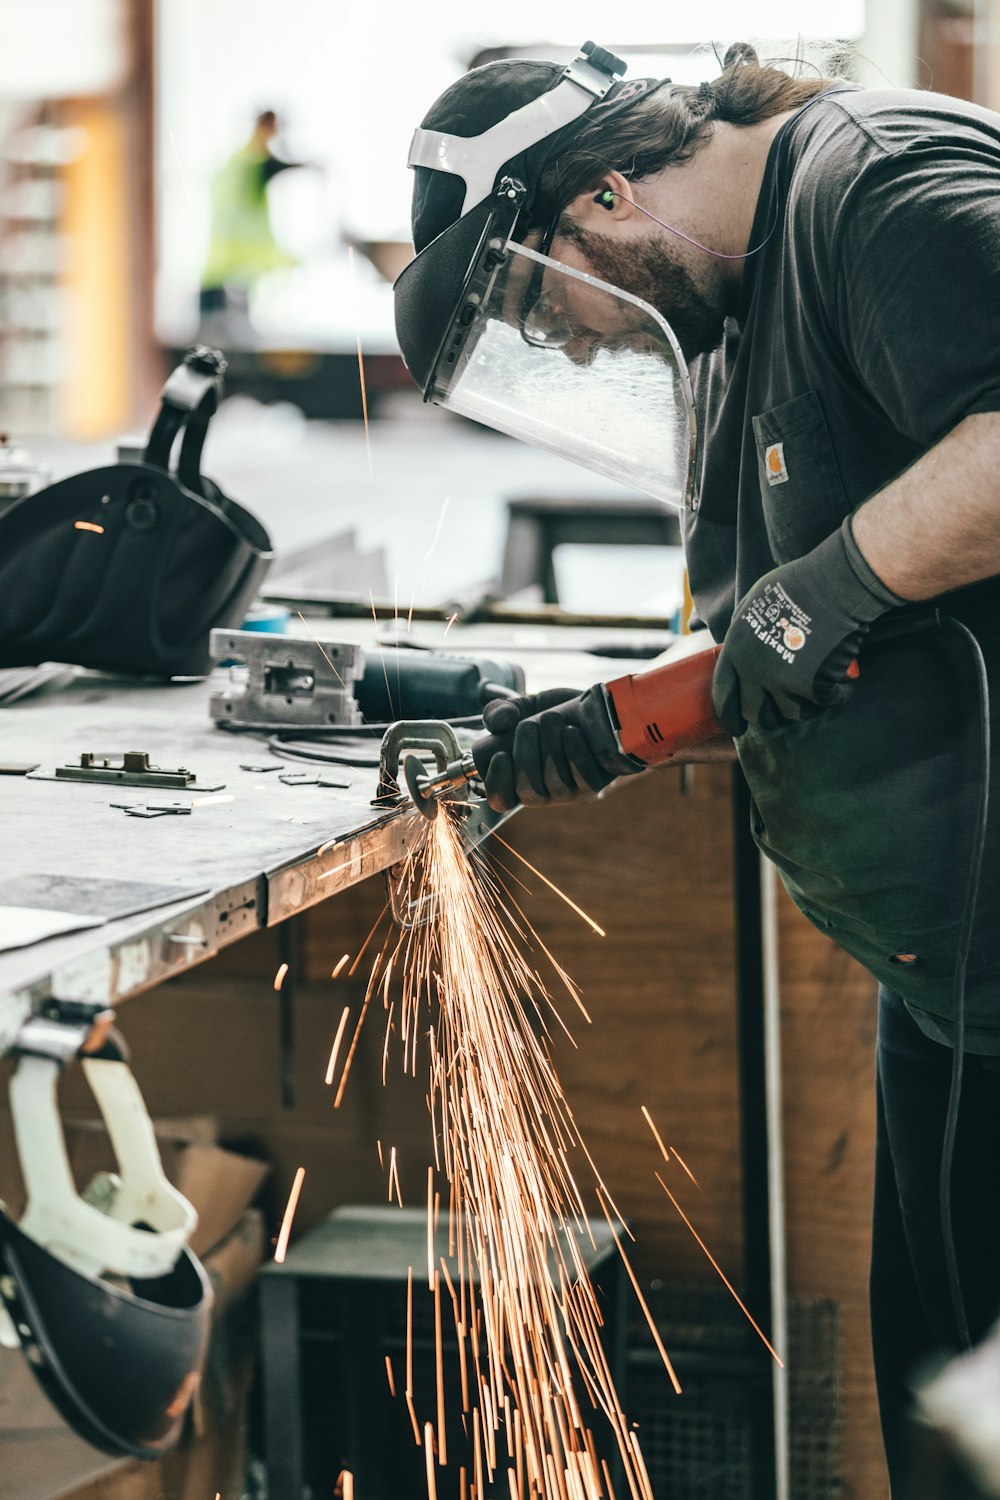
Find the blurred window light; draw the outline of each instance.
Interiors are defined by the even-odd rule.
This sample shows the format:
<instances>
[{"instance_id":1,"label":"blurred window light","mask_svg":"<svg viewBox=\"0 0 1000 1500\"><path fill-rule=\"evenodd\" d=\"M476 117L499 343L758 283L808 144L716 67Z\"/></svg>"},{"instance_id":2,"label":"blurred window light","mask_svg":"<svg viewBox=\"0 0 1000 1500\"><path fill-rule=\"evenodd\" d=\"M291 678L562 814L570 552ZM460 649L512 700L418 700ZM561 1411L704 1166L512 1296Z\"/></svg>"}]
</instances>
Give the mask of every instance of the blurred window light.
<instances>
[{"instance_id":1,"label":"blurred window light","mask_svg":"<svg viewBox=\"0 0 1000 1500\"><path fill-rule=\"evenodd\" d=\"M385 8L372 5L333 5L321 0L159 0L157 7L158 328L162 337L180 342L194 331L199 281L209 236L209 192L213 173L247 140L256 113L273 107L286 127L284 145L290 157L311 162L318 170L281 174L270 188L274 234L299 262L295 269L263 277L250 298L254 324L271 341L294 329L297 342L352 348L359 320L363 338L394 349L389 286L362 260L353 279L347 272L345 246L408 240L411 176L404 163L412 132L434 100L483 49L511 46L537 56L570 57L587 36L627 54L630 76L668 74L679 82L698 82L720 70L710 43L775 38L779 55L793 55L801 39L855 42L865 30L865 0L761 0L752 10L752 36L747 36L747 8L736 0L709 0L684 12L651 10L647 0L623 0L611 10L593 0L510 0L486 13L461 0L437 0L431 15L420 6Z\"/></svg>"},{"instance_id":2,"label":"blurred window light","mask_svg":"<svg viewBox=\"0 0 1000 1500\"><path fill-rule=\"evenodd\" d=\"M123 0L32 0L8 7L0 50L0 101L41 100L108 92L120 85L126 66L125 22Z\"/></svg>"}]
</instances>

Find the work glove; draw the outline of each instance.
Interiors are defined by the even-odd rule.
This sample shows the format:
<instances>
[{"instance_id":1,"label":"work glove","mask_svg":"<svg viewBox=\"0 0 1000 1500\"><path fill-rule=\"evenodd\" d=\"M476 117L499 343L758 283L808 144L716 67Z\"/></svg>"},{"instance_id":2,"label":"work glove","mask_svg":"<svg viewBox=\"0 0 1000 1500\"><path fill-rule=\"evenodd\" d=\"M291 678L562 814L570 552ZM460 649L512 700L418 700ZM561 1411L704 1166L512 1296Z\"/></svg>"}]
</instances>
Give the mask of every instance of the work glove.
<instances>
[{"instance_id":1,"label":"work glove","mask_svg":"<svg viewBox=\"0 0 1000 1500\"><path fill-rule=\"evenodd\" d=\"M603 686L599 683L582 693L572 689L552 689L531 695L491 700L483 709L484 723L494 742L484 740L474 758L484 780L488 803L497 812L509 811L519 805L532 806L564 802L596 794L620 776L645 770L644 763L620 750Z\"/></svg>"},{"instance_id":2,"label":"work glove","mask_svg":"<svg viewBox=\"0 0 1000 1500\"><path fill-rule=\"evenodd\" d=\"M725 638L713 678L712 703L720 725L736 739L751 725L767 729L813 715L821 709L845 702L852 691L847 679L863 639L872 623L888 610L905 602L889 590L873 572L856 546L848 516L841 527L809 553L764 575L739 603Z\"/></svg>"}]
</instances>

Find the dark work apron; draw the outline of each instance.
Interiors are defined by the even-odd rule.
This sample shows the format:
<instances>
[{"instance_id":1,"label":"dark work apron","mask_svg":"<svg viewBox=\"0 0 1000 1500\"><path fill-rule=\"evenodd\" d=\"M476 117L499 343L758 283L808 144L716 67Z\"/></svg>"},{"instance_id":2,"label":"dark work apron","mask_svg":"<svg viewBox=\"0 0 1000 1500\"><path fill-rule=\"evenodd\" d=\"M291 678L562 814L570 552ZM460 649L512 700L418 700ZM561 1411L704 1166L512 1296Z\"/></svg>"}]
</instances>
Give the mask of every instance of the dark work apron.
<instances>
[{"instance_id":1,"label":"dark work apron","mask_svg":"<svg viewBox=\"0 0 1000 1500\"><path fill-rule=\"evenodd\" d=\"M903 996L916 1019L940 1041L950 1036L956 958L974 842L983 765L979 745L979 696L971 646L954 628L932 623L902 634L868 637L860 653L860 675L849 703L770 732L751 728L736 744L754 801L753 834L762 852L776 864L786 888L800 910L883 983ZM990 816L966 987L967 1046L971 1051L1000 1052L1000 921L996 920L1000 882L1000 818ZM977 637L996 634L996 622L975 608L961 610ZM950 597L966 605L974 589Z\"/></svg>"}]
</instances>

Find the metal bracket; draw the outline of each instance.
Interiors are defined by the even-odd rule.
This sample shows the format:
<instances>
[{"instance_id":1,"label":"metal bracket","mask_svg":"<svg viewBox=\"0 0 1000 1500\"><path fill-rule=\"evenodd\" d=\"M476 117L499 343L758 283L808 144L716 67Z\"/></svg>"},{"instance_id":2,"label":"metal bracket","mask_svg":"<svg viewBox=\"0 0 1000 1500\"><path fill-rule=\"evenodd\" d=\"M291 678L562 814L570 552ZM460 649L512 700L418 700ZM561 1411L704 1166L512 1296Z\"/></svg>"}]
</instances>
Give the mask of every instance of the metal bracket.
<instances>
[{"instance_id":1,"label":"metal bracket","mask_svg":"<svg viewBox=\"0 0 1000 1500\"><path fill-rule=\"evenodd\" d=\"M103 1034L114 1019L114 1013L103 1001L71 1001L50 996L37 1004L32 1013L24 1022L9 1048L16 1055L42 1057L63 1066L83 1050L98 1031Z\"/></svg>"},{"instance_id":2,"label":"metal bracket","mask_svg":"<svg viewBox=\"0 0 1000 1500\"><path fill-rule=\"evenodd\" d=\"M360 724L363 718L353 695L353 683L362 675L364 667L362 648L354 643L321 642L290 635L216 629L210 633L210 650L215 661L228 667L229 682L210 697L209 716L216 722L243 728L265 728Z\"/></svg>"},{"instance_id":3,"label":"metal bracket","mask_svg":"<svg viewBox=\"0 0 1000 1500\"><path fill-rule=\"evenodd\" d=\"M442 721L399 721L390 726L383 739L380 754L380 776L377 801L399 796L399 766L405 752L423 752L433 756L439 772L461 758L468 747L459 738L452 726ZM462 819L461 836L466 849L470 853L513 814L492 812L483 797L475 795L468 784L449 793L448 804ZM432 896L413 902L408 894L413 872L410 861L406 860L385 870L385 879L391 914L399 926L405 929L426 925L435 915L435 902Z\"/></svg>"},{"instance_id":4,"label":"metal bracket","mask_svg":"<svg viewBox=\"0 0 1000 1500\"><path fill-rule=\"evenodd\" d=\"M433 755L438 770L442 771L453 761L461 758L463 751L453 727L441 721L402 721L392 724L384 735L380 751L380 775L377 799L389 798L399 794L399 767L402 753L424 751ZM392 917L402 929L407 930L426 925L432 920L436 909L435 897L424 897L417 901L412 900L409 893L412 877L412 864L408 859L385 870L386 891ZM456 791L456 799L467 800L469 795L468 787Z\"/></svg>"},{"instance_id":5,"label":"metal bracket","mask_svg":"<svg viewBox=\"0 0 1000 1500\"><path fill-rule=\"evenodd\" d=\"M143 818L153 818L170 815L191 815L193 807L193 803L170 802L142 804L138 803L131 803L125 804L113 802L109 805L116 810L123 810L127 816Z\"/></svg>"},{"instance_id":6,"label":"metal bracket","mask_svg":"<svg viewBox=\"0 0 1000 1500\"><path fill-rule=\"evenodd\" d=\"M84 752L80 756L79 765L62 765L55 768L54 779L106 784L138 786L145 788L163 788L197 790L218 790L217 786L198 786L196 773L183 767L171 770L150 764L149 752L125 751L120 762L115 762L109 753Z\"/></svg>"}]
</instances>

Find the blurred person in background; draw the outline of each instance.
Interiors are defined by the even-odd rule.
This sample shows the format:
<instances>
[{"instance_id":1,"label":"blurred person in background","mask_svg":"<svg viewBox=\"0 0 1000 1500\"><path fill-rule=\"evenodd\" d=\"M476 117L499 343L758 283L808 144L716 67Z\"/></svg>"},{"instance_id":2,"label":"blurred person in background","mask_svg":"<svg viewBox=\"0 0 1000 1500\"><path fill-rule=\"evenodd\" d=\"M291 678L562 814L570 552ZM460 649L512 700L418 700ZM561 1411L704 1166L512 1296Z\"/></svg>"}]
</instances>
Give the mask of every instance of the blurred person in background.
<instances>
[{"instance_id":1,"label":"blurred person in background","mask_svg":"<svg viewBox=\"0 0 1000 1500\"><path fill-rule=\"evenodd\" d=\"M276 111L268 109L257 115L250 139L217 171L211 186L211 223L209 249L202 274L199 305L203 337L231 337L236 323L246 325L249 292L256 281L267 272L293 266L297 259L277 241L272 229L268 188L277 174L305 165L277 155L272 146L280 129Z\"/></svg>"}]
</instances>

